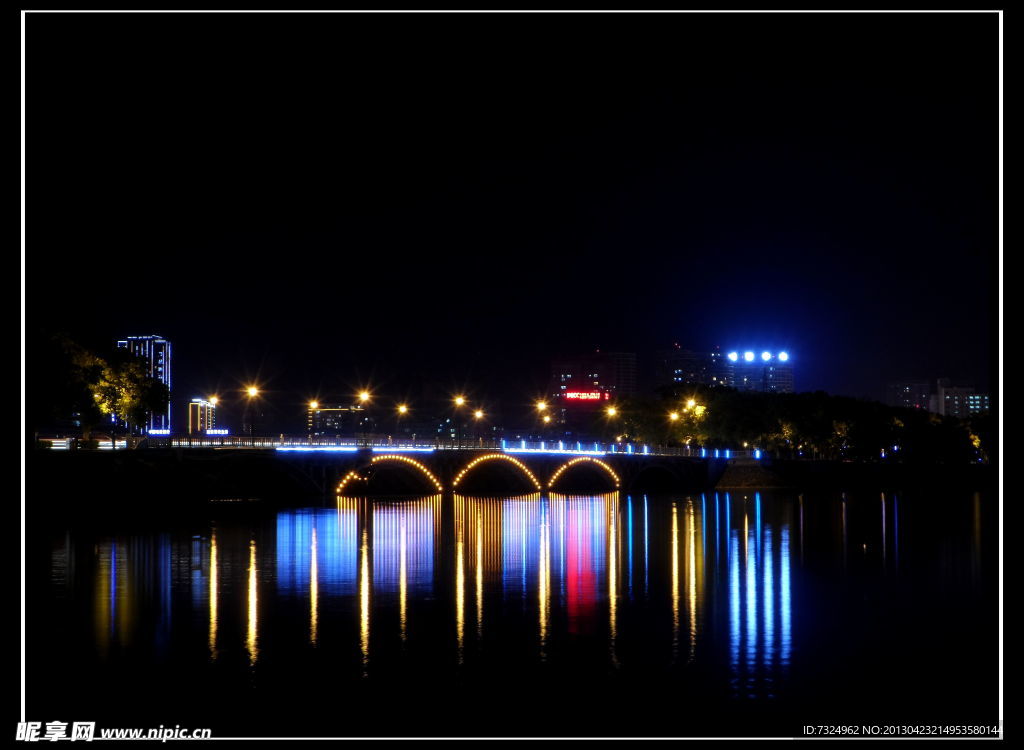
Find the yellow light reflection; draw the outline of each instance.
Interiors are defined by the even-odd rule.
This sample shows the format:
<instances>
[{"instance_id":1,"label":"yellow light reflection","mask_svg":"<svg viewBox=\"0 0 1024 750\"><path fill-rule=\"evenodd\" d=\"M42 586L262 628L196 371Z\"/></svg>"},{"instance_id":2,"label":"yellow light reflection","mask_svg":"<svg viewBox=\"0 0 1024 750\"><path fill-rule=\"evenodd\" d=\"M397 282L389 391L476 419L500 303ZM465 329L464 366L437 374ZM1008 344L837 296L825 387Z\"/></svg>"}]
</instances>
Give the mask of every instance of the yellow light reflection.
<instances>
[{"instance_id":1,"label":"yellow light reflection","mask_svg":"<svg viewBox=\"0 0 1024 750\"><path fill-rule=\"evenodd\" d=\"M403 510L400 520L399 581L399 611L400 635L402 640L406 641L407 609L407 547L406 518Z\"/></svg>"},{"instance_id":2,"label":"yellow light reflection","mask_svg":"<svg viewBox=\"0 0 1024 750\"><path fill-rule=\"evenodd\" d=\"M216 645L218 617L218 567L216 534L211 532L210 547L209 586L209 625L208 642L211 659L217 659L217 653Z\"/></svg>"},{"instance_id":3,"label":"yellow light reflection","mask_svg":"<svg viewBox=\"0 0 1024 750\"><path fill-rule=\"evenodd\" d=\"M678 641L680 620L679 615L679 532L676 501L672 503L671 538L671 595L673 619L673 627L672 650L673 660L678 654Z\"/></svg>"},{"instance_id":4,"label":"yellow light reflection","mask_svg":"<svg viewBox=\"0 0 1024 750\"><path fill-rule=\"evenodd\" d=\"M613 499L609 504L608 566L610 646L611 658L614 665L618 666L618 662L616 650L617 634L617 581L618 547L616 521L617 517L617 502Z\"/></svg>"},{"instance_id":5,"label":"yellow light reflection","mask_svg":"<svg viewBox=\"0 0 1024 750\"><path fill-rule=\"evenodd\" d=\"M550 524L548 515L546 512L540 523L539 575L538 590L540 653L540 657L542 661L546 659L547 634L550 615Z\"/></svg>"},{"instance_id":6,"label":"yellow light reflection","mask_svg":"<svg viewBox=\"0 0 1024 750\"><path fill-rule=\"evenodd\" d=\"M250 554L248 576L248 612L247 645L250 661L250 665L254 665L258 657L257 635L258 631L257 614L257 578L256 555L256 546L255 539L250 539Z\"/></svg>"},{"instance_id":7,"label":"yellow light reflection","mask_svg":"<svg viewBox=\"0 0 1024 750\"><path fill-rule=\"evenodd\" d=\"M315 526L312 530L311 549L310 578L310 643L315 646L317 642L318 610L318 580L317 557L317 539Z\"/></svg>"},{"instance_id":8,"label":"yellow light reflection","mask_svg":"<svg viewBox=\"0 0 1024 750\"><path fill-rule=\"evenodd\" d=\"M696 542L694 510L692 501L687 501L687 508L686 529L688 549L688 562L686 574L687 580L690 636L690 644L689 661L693 662L695 655L697 627L696 620L697 597L696 562Z\"/></svg>"},{"instance_id":9,"label":"yellow light reflection","mask_svg":"<svg viewBox=\"0 0 1024 750\"><path fill-rule=\"evenodd\" d=\"M482 525L482 514L478 507L476 517L476 531L475 535L476 551L476 590L477 612L477 628L478 640L482 640L483 618L483 551L482 538L483 534Z\"/></svg>"},{"instance_id":10,"label":"yellow light reflection","mask_svg":"<svg viewBox=\"0 0 1024 750\"><path fill-rule=\"evenodd\" d=\"M363 677L367 675L369 655L370 621L370 591L368 539L367 529L363 528L361 537L360 556L359 594L360 604L360 645L364 670Z\"/></svg>"},{"instance_id":11,"label":"yellow light reflection","mask_svg":"<svg viewBox=\"0 0 1024 750\"><path fill-rule=\"evenodd\" d=\"M461 518L456 523L456 620L458 661L461 665L463 659L464 627L464 605L465 583L464 558L464 531Z\"/></svg>"}]
</instances>

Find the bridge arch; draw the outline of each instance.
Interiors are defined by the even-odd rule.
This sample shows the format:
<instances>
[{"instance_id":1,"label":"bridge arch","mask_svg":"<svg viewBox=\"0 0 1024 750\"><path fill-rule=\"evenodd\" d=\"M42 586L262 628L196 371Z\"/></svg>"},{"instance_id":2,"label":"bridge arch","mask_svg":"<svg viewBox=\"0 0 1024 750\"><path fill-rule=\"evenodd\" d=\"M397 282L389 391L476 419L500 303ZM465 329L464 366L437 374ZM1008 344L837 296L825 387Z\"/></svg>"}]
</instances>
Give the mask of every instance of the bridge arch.
<instances>
[{"instance_id":1,"label":"bridge arch","mask_svg":"<svg viewBox=\"0 0 1024 750\"><path fill-rule=\"evenodd\" d=\"M529 468L523 462L518 459L508 455L499 453L492 453L476 457L460 470L453 480L452 486L453 490L458 487L461 480L471 471L481 463L492 460L502 460L510 463L519 468L522 472L533 484L537 490L542 489L542 484Z\"/></svg>"},{"instance_id":2,"label":"bridge arch","mask_svg":"<svg viewBox=\"0 0 1024 750\"><path fill-rule=\"evenodd\" d=\"M381 463L392 462L403 464L414 469L429 481L438 492L443 492L443 486L441 480L422 462L404 455L396 454L383 454L375 456L371 459L369 468ZM362 472L354 470L347 473L338 484L336 491L339 495L348 486L354 483L368 481L370 477L364 468Z\"/></svg>"},{"instance_id":3,"label":"bridge arch","mask_svg":"<svg viewBox=\"0 0 1024 750\"><path fill-rule=\"evenodd\" d=\"M557 469L552 475L548 483L549 489L554 487L557 480L569 469L581 463L587 462L595 464L604 470L610 477L614 483L616 490L621 486L621 478L608 463L599 459L589 456L582 456L568 460Z\"/></svg>"}]
</instances>

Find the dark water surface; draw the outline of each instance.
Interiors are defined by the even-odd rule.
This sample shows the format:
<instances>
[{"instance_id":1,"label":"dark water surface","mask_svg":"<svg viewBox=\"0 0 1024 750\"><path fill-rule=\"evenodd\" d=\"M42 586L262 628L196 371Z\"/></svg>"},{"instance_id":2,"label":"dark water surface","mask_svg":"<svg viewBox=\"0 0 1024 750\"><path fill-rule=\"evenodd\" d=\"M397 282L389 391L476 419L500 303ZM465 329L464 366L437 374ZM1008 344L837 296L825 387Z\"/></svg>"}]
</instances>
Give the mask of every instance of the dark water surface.
<instances>
[{"instance_id":1,"label":"dark water surface","mask_svg":"<svg viewBox=\"0 0 1024 750\"><path fill-rule=\"evenodd\" d=\"M342 498L325 507L278 511L215 505L202 517L165 525L131 523L115 518L36 522L29 543L28 719L97 722L97 727L210 726L216 736L794 736L807 724L997 724L997 509L994 495L956 491L944 494L717 492L691 496L535 495L515 498L425 497L406 499Z\"/></svg>"}]
</instances>

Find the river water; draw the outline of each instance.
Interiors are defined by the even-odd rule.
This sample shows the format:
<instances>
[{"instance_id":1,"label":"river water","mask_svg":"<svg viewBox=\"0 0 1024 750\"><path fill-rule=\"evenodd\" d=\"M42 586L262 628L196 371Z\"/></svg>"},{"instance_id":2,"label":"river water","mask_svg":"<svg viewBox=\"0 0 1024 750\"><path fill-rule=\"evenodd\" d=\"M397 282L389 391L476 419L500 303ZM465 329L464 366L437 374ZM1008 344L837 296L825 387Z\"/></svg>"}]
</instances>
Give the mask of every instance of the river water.
<instances>
[{"instance_id":1,"label":"river water","mask_svg":"<svg viewBox=\"0 0 1024 750\"><path fill-rule=\"evenodd\" d=\"M995 497L984 493L722 491L688 496L603 495L589 496L338 498L322 507L274 510L221 502L193 519L141 524L113 517L39 523L30 538L27 655L29 720L96 721L98 727L211 727L215 736L423 737L430 736L795 736L808 724L993 725L998 722L997 515Z\"/></svg>"}]
</instances>

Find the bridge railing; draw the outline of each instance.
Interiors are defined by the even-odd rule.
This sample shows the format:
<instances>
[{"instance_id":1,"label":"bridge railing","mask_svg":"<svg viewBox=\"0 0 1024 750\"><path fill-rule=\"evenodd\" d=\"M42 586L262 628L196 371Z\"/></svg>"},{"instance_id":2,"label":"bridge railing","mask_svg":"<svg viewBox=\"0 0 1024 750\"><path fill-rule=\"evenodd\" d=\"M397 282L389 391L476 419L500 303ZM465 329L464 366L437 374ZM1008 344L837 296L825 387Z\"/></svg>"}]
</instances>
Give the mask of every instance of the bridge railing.
<instances>
[{"instance_id":1,"label":"bridge railing","mask_svg":"<svg viewBox=\"0 0 1024 750\"><path fill-rule=\"evenodd\" d=\"M219 448L294 451L352 452L367 449L377 452L426 452L446 450L498 450L509 453L533 453L591 455L681 456L685 457L726 459L745 458L761 459L762 453L757 450L739 450L693 446L666 446L620 442L609 443L588 441L546 440L539 441L490 438L436 439L395 439L384 436L346 437L269 436L184 436L149 437L144 443L150 447L183 448Z\"/></svg>"}]
</instances>

